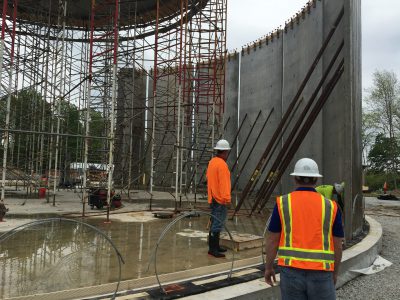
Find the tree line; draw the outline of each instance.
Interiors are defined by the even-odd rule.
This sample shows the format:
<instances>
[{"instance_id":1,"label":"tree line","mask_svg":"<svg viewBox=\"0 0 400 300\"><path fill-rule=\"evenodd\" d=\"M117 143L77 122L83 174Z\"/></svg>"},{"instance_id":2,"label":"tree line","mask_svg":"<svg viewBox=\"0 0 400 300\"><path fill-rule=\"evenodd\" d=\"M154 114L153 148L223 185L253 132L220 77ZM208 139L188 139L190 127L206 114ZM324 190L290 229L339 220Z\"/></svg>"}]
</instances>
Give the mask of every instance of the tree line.
<instances>
[{"instance_id":1,"label":"tree line","mask_svg":"<svg viewBox=\"0 0 400 300\"><path fill-rule=\"evenodd\" d=\"M362 151L363 163L366 169L366 184L373 190L381 189L386 181L390 189L397 189L400 159L400 85L396 73L391 71L383 70L373 72L373 82L372 87L366 90L366 95L363 100L362 127Z\"/></svg>"},{"instance_id":2,"label":"tree line","mask_svg":"<svg viewBox=\"0 0 400 300\"><path fill-rule=\"evenodd\" d=\"M9 143L8 166L15 167L28 174L32 172L44 174L49 168L54 169L55 141L58 117L60 121L60 131L61 135L59 141L59 163L57 167L64 176L71 162L83 162L83 157L85 128L85 120L86 110L64 99L54 99L50 102L45 100L43 96L35 90L27 88L19 91L11 96L10 106ZM105 126L109 123L100 110L90 109L89 136L104 136ZM93 162L105 161L104 156L107 152L103 149L108 145L102 139L90 139L88 161ZM6 125L7 95L0 99L0 136L2 142ZM4 145L0 142L0 155L3 156Z\"/></svg>"}]
</instances>

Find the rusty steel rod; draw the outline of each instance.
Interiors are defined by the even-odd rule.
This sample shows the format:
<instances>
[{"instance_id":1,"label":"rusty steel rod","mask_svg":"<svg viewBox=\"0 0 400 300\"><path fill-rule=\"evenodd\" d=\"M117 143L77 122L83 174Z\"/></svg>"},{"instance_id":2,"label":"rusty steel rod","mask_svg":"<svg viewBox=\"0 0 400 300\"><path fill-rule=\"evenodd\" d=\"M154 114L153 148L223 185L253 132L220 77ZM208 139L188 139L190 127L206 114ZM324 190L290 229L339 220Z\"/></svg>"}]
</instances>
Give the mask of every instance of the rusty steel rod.
<instances>
[{"instance_id":1,"label":"rusty steel rod","mask_svg":"<svg viewBox=\"0 0 400 300\"><path fill-rule=\"evenodd\" d=\"M288 127L291 123L304 98L302 97L297 103L294 109L293 113L285 124L284 128L283 129L280 133L277 139L279 141L281 140ZM275 143L271 150L268 154L265 161L264 165L261 171L261 174L263 174L271 159L275 151L279 144L280 143ZM248 197L250 197L256 187L258 183L262 176L258 176L255 181L252 188L248 193Z\"/></svg>"},{"instance_id":2,"label":"rusty steel rod","mask_svg":"<svg viewBox=\"0 0 400 300\"><path fill-rule=\"evenodd\" d=\"M267 123L274 110L274 108L272 108L265 121L257 136L257 137L250 150L243 164L242 163L242 167L239 171L238 174L235 179L234 183L232 185L231 191L233 191L239 179L241 174L245 167L247 162L259 139ZM242 151L241 151L238 156L238 160L240 158ZM231 171L231 174L234 170L234 166ZM242 150L243 150L245 146L243 146Z\"/></svg>"},{"instance_id":3,"label":"rusty steel rod","mask_svg":"<svg viewBox=\"0 0 400 300\"><path fill-rule=\"evenodd\" d=\"M295 137L301 125L304 121L316 98L320 90L325 82L335 63L344 45L343 39L331 60L326 70L321 78L310 99L301 114L298 118L296 123L293 127L292 130L286 140L269 172L267 174L266 178L257 194L257 197L253 209L261 200L263 196L272 177L275 176L276 169L284 156L290 144Z\"/></svg>"},{"instance_id":4,"label":"rusty steel rod","mask_svg":"<svg viewBox=\"0 0 400 300\"><path fill-rule=\"evenodd\" d=\"M247 120L248 114L246 113L239 127L239 128L236 133L234 138L233 139L231 146L232 150L233 149L235 144L236 144L237 138L241 130L243 125L244 125L246 118ZM229 156L232 151L231 150L228 154L228 158Z\"/></svg>"},{"instance_id":5,"label":"rusty steel rod","mask_svg":"<svg viewBox=\"0 0 400 300\"><path fill-rule=\"evenodd\" d=\"M260 170L264 164L265 158L270 151L276 141L279 134L282 130L284 126L286 121L290 116L294 107L310 78L315 69L323 55L332 37L341 21L344 14L344 8L343 6L331 29L323 43L305 77L298 91L291 102L287 110L281 120L275 132L261 158L254 170L248 182L243 190L241 197L237 206L236 207L232 217L237 213L245 200L250 189L253 187L255 179L259 176Z\"/></svg>"},{"instance_id":6,"label":"rusty steel rod","mask_svg":"<svg viewBox=\"0 0 400 300\"><path fill-rule=\"evenodd\" d=\"M299 133L291 145L288 152L284 158L281 162L280 166L270 184L269 188L266 192L264 199L258 211L259 213L264 208L281 177L283 173L286 169L290 162L294 156L315 120L318 116L323 107L340 78L344 71L344 60L342 60L336 70L334 74L323 91L317 102L306 121L303 125ZM251 215L254 209L252 209Z\"/></svg>"},{"instance_id":7,"label":"rusty steel rod","mask_svg":"<svg viewBox=\"0 0 400 300\"><path fill-rule=\"evenodd\" d=\"M255 120L250 129L249 133L248 133L244 142L243 145L246 145L249 138L250 137L253 130L260 116L262 111L260 110ZM236 159L231 169L231 173L232 173L236 166L240 156L244 148L244 146L243 146Z\"/></svg>"}]
</instances>

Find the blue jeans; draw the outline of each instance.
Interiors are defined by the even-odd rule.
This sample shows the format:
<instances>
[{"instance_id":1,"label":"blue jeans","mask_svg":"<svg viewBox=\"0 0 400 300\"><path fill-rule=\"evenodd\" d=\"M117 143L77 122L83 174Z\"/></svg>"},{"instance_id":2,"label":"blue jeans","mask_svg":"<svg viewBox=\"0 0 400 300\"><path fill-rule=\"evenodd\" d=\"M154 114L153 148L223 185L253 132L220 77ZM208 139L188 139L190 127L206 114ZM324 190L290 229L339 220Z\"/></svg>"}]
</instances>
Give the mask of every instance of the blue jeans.
<instances>
[{"instance_id":1,"label":"blue jeans","mask_svg":"<svg viewBox=\"0 0 400 300\"><path fill-rule=\"evenodd\" d=\"M214 199L210 205L211 210L211 214L216 217L211 217L211 226L210 231L213 232L221 232L224 226L227 214L227 209L225 205L218 204Z\"/></svg>"},{"instance_id":2,"label":"blue jeans","mask_svg":"<svg viewBox=\"0 0 400 300\"><path fill-rule=\"evenodd\" d=\"M336 293L333 278L333 272L323 271L305 270L287 267L280 267L280 287L282 298L282 300L332 300L336 299Z\"/></svg>"}]
</instances>

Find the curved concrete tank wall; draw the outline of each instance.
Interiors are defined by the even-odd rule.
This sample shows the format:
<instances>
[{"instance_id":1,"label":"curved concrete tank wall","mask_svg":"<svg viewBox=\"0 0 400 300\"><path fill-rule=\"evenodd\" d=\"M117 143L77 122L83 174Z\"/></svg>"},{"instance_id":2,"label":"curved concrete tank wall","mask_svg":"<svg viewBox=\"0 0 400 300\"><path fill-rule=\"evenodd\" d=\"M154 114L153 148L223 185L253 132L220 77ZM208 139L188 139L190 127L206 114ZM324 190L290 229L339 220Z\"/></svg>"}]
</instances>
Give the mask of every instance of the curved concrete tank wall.
<instances>
[{"instance_id":1,"label":"curved concrete tank wall","mask_svg":"<svg viewBox=\"0 0 400 300\"><path fill-rule=\"evenodd\" d=\"M342 8L344 8L344 15L330 43L301 96L304 99L296 113L299 115L316 87L339 44L343 39L344 45L338 60L344 57L344 72L321 112L314 123L282 178L275 193L289 193L293 188L293 180L289 175L296 161L302 157L310 157L316 160L324 177L318 184L329 184L345 181L345 230L347 239L362 228L363 212L361 181L362 168L361 163L361 50L361 0L322 0L313 2L313 5L284 29L273 34L273 39L263 39L237 53L230 54L227 61L226 86L226 102L225 119L231 116L231 123L225 135L228 140L232 141L240 124L244 121L239 136L238 152L242 151L239 164L233 175L234 181L241 164L249 156L246 166L239 178L239 190L245 186L267 146L289 104L293 99L310 67ZM274 109L256 144L256 139L271 109ZM261 114L250 135L251 128L260 110ZM233 164L235 158L230 158L229 164ZM286 140L289 129L281 142ZM248 154L255 143L254 151ZM269 170L268 166L263 175Z\"/></svg>"}]
</instances>

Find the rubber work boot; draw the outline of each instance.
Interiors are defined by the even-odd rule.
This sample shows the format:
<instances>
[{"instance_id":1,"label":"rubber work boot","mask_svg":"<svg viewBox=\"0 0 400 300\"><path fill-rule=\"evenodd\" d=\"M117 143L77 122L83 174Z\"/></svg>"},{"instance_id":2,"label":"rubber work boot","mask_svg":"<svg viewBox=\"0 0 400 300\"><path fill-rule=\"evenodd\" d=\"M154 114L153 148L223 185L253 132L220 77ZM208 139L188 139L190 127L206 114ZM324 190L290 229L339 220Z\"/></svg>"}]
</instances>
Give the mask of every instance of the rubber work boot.
<instances>
[{"instance_id":1,"label":"rubber work boot","mask_svg":"<svg viewBox=\"0 0 400 300\"><path fill-rule=\"evenodd\" d=\"M217 246L218 252L225 252L228 250L226 249L222 247L221 248L219 243L220 241L220 232L215 232L215 234L217 237ZM211 233L210 231L208 237L208 242L211 234Z\"/></svg>"},{"instance_id":2,"label":"rubber work boot","mask_svg":"<svg viewBox=\"0 0 400 300\"><path fill-rule=\"evenodd\" d=\"M218 234L214 232L211 232L209 236L209 248L208 255L218 258L225 258L225 255L219 252L218 253L217 243L218 243L216 234Z\"/></svg>"},{"instance_id":3,"label":"rubber work boot","mask_svg":"<svg viewBox=\"0 0 400 300\"><path fill-rule=\"evenodd\" d=\"M220 247L220 232L216 232L218 233L215 233L216 237L216 243L217 247L215 247L219 250L217 251L221 253L228 251L226 250L228 249Z\"/></svg>"}]
</instances>

